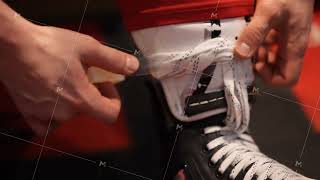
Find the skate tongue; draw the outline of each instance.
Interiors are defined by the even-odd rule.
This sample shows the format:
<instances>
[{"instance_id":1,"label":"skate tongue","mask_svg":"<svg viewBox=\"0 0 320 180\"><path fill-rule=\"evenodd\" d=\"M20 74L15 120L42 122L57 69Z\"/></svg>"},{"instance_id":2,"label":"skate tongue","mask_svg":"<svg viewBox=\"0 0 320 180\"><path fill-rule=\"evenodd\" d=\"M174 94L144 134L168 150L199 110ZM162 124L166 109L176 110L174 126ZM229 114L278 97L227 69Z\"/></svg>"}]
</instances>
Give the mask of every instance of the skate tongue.
<instances>
[{"instance_id":1,"label":"skate tongue","mask_svg":"<svg viewBox=\"0 0 320 180\"><path fill-rule=\"evenodd\" d=\"M170 111L177 119L183 122L191 122L198 121L223 113L227 113L225 120L225 124L232 129L239 131L244 131L248 126L250 110L247 87L253 82L254 78L252 70L252 65L250 60L244 61L236 60L233 54L234 50L234 45L240 30L247 25L243 18L227 19L213 23L198 23L184 24L150 28L132 33L135 41L148 63L148 69L151 74L161 82ZM214 32L220 32L215 35Z\"/></svg>"},{"instance_id":2,"label":"skate tongue","mask_svg":"<svg viewBox=\"0 0 320 180\"><path fill-rule=\"evenodd\" d=\"M152 59L154 63L161 61L172 62L166 64L165 68L158 68L154 70L151 69L151 74L160 80L169 106L172 113L177 119L186 122L198 121L219 114L227 112L226 125L235 130L244 131L248 124L249 118L248 88L251 90L249 86L252 82L254 78L250 61L239 61L234 59L233 52L233 42L227 40L223 38L217 38L203 42L190 51L185 52L167 53L159 53L146 58Z\"/></svg>"},{"instance_id":3,"label":"skate tongue","mask_svg":"<svg viewBox=\"0 0 320 180\"><path fill-rule=\"evenodd\" d=\"M202 130L200 131L203 132L203 130L209 127L226 127L225 122L224 124L224 120L226 117L226 113L222 113L212 116L199 120L191 122L185 122L181 121L179 124L179 125L183 125L184 128L189 128Z\"/></svg>"}]
</instances>

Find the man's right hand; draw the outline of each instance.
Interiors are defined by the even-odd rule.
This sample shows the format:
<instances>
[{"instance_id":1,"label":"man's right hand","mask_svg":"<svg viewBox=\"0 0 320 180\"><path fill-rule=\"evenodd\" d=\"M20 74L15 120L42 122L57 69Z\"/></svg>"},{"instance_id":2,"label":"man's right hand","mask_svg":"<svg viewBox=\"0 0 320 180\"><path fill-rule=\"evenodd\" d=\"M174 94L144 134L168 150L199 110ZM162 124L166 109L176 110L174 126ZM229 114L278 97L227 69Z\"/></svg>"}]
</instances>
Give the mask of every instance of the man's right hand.
<instances>
[{"instance_id":1,"label":"man's right hand","mask_svg":"<svg viewBox=\"0 0 320 180\"><path fill-rule=\"evenodd\" d=\"M246 29L242 33L237 42L235 53L240 59L249 59L257 53L257 62L254 67L258 75L269 84L279 86L283 86L294 85L298 81L302 66L305 52L306 52L313 14L314 0L257 0L256 11L252 20Z\"/></svg>"}]
</instances>

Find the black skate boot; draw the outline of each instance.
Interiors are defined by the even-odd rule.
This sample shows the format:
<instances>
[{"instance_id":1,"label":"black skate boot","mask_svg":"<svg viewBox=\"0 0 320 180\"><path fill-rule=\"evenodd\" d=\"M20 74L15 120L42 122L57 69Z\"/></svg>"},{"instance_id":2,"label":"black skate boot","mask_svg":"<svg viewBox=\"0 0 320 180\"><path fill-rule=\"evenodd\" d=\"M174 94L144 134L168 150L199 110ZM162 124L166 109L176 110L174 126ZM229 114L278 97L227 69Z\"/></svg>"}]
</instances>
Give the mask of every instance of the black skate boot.
<instances>
[{"instance_id":1,"label":"black skate boot","mask_svg":"<svg viewBox=\"0 0 320 180\"><path fill-rule=\"evenodd\" d=\"M200 124L188 124L180 126L175 146L170 164L170 170L166 179L183 180L261 180L295 180L310 179L300 175L281 164L261 153L251 136L246 133L241 134L234 131L225 129L223 125L213 124L212 121L218 121L223 119L223 116L217 116L204 121Z\"/></svg>"}]
</instances>

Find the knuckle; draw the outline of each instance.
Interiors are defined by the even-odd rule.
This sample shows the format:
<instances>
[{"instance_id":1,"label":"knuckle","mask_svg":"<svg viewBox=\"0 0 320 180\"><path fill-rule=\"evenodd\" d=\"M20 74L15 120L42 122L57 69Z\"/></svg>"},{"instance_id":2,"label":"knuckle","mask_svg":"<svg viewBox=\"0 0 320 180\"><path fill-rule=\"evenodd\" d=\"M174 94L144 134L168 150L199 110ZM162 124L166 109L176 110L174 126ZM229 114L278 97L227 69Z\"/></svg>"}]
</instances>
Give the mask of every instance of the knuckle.
<instances>
[{"instance_id":1,"label":"knuckle","mask_svg":"<svg viewBox=\"0 0 320 180\"><path fill-rule=\"evenodd\" d=\"M74 107L78 109L83 109L81 108L85 107L86 103L82 97L78 98L75 98L72 103Z\"/></svg>"},{"instance_id":2,"label":"knuckle","mask_svg":"<svg viewBox=\"0 0 320 180\"><path fill-rule=\"evenodd\" d=\"M246 36L248 41L254 44L262 43L263 41L263 32L265 31L263 26L257 24L257 25L253 26L255 27L250 27L249 25L248 30L247 36Z\"/></svg>"},{"instance_id":3,"label":"knuckle","mask_svg":"<svg viewBox=\"0 0 320 180\"><path fill-rule=\"evenodd\" d=\"M123 62L124 62L128 59L130 55L129 54L118 51L117 51L119 54L122 61Z\"/></svg>"},{"instance_id":4,"label":"knuckle","mask_svg":"<svg viewBox=\"0 0 320 180\"><path fill-rule=\"evenodd\" d=\"M81 91L81 86L80 89L78 84L72 84L70 85L65 85L64 89L60 92L59 91L60 95L62 101L66 103L64 104L73 107L73 109L78 109L83 106L83 97L82 99L81 94L84 94Z\"/></svg>"},{"instance_id":5,"label":"knuckle","mask_svg":"<svg viewBox=\"0 0 320 180\"><path fill-rule=\"evenodd\" d=\"M125 53L120 52L120 54L121 62L120 60L121 65L120 66L122 71L125 71L127 67L127 63L129 62L126 62L130 59L130 55L129 55Z\"/></svg>"},{"instance_id":6,"label":"knuckle","mask_svg":"<svg viewBox=\"0 0 320 180\"><path fill-rule=\"evenodd\" d=\"M86 41L91 42L93 42L98 41L96 39L89 35L83 35L83 37Z\"/></svg>"},{"instance_id":7,"label":"knuckle","mask_svg":"<svg viewBox=\"0 0 320 180\"><path fill-rule=\"evenodd\" d=\"M77 94L78 98L74 101L74 106L75 106L80 109L85 109L90 106L91 103L94 99L93 95L90 93L89 84L85 83L84 84L77 88Z\"/></svg>"},{"instance_id":8,"label":"knuckle","mask_svg":"<svg viewBox=\"0 0 320 180\"><path fill-rule=\"evenodd\" d=\"M79 52L78 52L80 56L80 59L91 59L89 58L92 52L96 52L98 45L99 47L99 42L95 39L92 37L88 35L85 35L81 34L81 40L77 43L79 43L79 49L78 47Z\"/></svg>"},{"instance_id":9,"label":"knuckle","mask_svg":"<svg viewBox=\"0 0 320 180\"><path fill-rule=\"evenodd\" d=\"M91 36L87 35L83 35L83 40L84 38L85 43L87 46L88 47L92 47L96 48L99 44L98 40L97 40Z\"/></svg>"}]
</instances>

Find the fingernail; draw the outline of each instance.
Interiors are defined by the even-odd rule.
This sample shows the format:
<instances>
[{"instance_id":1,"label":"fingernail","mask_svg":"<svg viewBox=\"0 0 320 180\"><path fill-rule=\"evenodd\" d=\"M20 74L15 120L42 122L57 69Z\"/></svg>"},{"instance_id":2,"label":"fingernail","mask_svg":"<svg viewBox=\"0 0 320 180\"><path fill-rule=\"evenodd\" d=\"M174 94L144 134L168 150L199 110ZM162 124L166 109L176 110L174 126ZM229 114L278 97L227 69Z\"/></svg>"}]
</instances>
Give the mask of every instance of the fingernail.
<instances>
[{"instance_id":1,"label":"fingernail","mask_svg":"<svg viewBox=\"0 0 320 180\"><path fill-rule=\"evenodd\" d=\"M136 72L139 66L139 63L137 59L133 57L129 56L128 55L127 62L127 67L128 73L132 74L132 73Z\"/></svg>"},{"instance_id":2,"label":"fingernail","mask_svg":"<svg viewBox=\"0 0 320 180\"><path fill-rule=\"evenodd\" d=\"M251 50L249 45L245 43L242 43L238 49L238 53L243 56L247 57L250 56L250 50Z\"/></svg>"}]
</instances>

